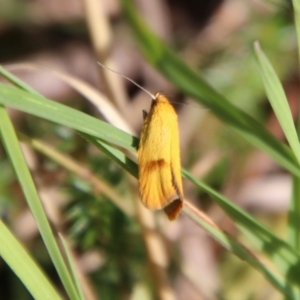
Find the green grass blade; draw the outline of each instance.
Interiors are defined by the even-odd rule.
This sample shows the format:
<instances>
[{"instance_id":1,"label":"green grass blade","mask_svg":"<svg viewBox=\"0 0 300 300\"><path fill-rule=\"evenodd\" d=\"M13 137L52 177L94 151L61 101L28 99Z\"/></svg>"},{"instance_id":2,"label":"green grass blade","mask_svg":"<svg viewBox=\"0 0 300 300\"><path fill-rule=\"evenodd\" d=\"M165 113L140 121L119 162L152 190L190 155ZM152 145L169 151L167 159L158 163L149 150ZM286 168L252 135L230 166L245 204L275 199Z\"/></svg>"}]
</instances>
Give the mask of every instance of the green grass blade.
<instances>
[{"instance_id":1,"label":"green grass blade","mask_svg":"<svg viewBox=\"0 0 300 300\"><path fill-rule=\"evenodd\" d=\"M0 74L7 80L17 87L24 90L36 95L39 95L39 93L21 80L9 72L4 68L0 65Z\"/></svg>"},{"instance_id":2,"label":"green grass blade","mask_svg":"<svg viewBox=\"0 0 300 300\"><path fill-rule=\"evenodd\" d=\"M138 139L106 123L81 112L56 102L47 99L42 96L32 94L26 91L21 90L17 88L0 83L0 104L6 105L39 117L51 121L100 138L115 145L123 147L130 151L135 151L138 144Z\"/></svg>"},{"instance_id":3,"label":"green grass blade","mask_svg":"<svg viewBox=\"0 0 300 300\"><path fill-rule=\"evenodd\" d=\"M86 134L82 133L80 134L88 141L93 144L97 147L108 156L114 160L118 159L117 160L117 162L121 167L132 175L137 178L138 171L138 167L137 164L127 157L125 154L111 146L100 140Z\"/></svg>"},{"instance_id":4,"label":"green grass blade","mask_svg":"<svg viewBox=\"0 0 300 300\"><path fill-rule=\"evenodd\" d=\"M72 276L73 280L77 290L78 295L80 300L84 300L85 299L84 295L80 282L79 278L76 271L75 265L73 261L71 252L68 246L67 242L61 234L59 234L60 239L62 243L68 262Z\"/></svg>"},{"instance_id":5,"label":"green grass blade","mask_svg":"<svg viewBox=\"0 0 300 300\"><path fill-rule=\"evenodd\" d=\"M0 219L0 255L6 262L26 287L31 294L35 299L46 300L58 300L62 299L59 295L55 290L49 280L41 270L37 264L30 256L12 234Z\"/></svg>"},{"instance_id":6,"label":"green grass blade","mask_svg":"<svg viewBox=\"0 0 300 300\"><path fill-rule=\"evenodd\" d=\"M300 182L299 178L295 177L293 177L293 189L292 193L291 204L289 210L288 220L287 235L287 242L295 249L300 252L300 233L299 235L300 224Z\"/></svg>"},{"instance_id":7,"label":"green grass blade","mask_svg":"<svg viewBox=\"0 0 300 300\"><path fill-rule=\"evenodd\" d=\"M297 37L298 49L298 54L299 60L300 62L300 4L299 0L292 0L294 11L294 20L296 28Z\"/></svg>"},{"instance_id":8,"label":"green grass blade","mask_svg":"<svg viewBox=\"0 0 300 300\"><path fill-rule=\"evenodd\" d=\"M52 260L68 294L71 299L77 299L77 293L62 257L48 221L42 205L37 193L32 179L22 153L14 130L8 115L4 107L0 105L0 128L1 138L6 151L9 156L30 209L36 221L38 227Z\"/></svg>"},{"instance_id":9,"label":"green grass blade","mask_svg":"<svg viewBox=\"0 0 300 300\"><path fill-rule=\"evenodd\" d=\"M257 41L254 46L255 51L261 75L266 91L269 100L286 137L299 163L300 161L300 146L298 136L288 102L281 84L273 68L261 48ZM300 235L300 228L297 219L300 215L299 195L299 187L300 183L298 178L293 177L293 192L289 211L288 224L288 234L287 232L288 241L295 249L299 250L300 244L299 245Z\"/></svg>"},{"instance_id":10,"label":"green grass blade","mask_svg":"<svg viewBox=\"0 0 300 300\"><path fill-rule=\"evenodd\" d=\"M265 87L268 98L280 124L287 139L299 163L300 161L300 146L297 132L294 123L291 111L281 83L269 61L260 47L259 43L257 41L254 46L261 76ZM294 177L293 180L293 193L291 201L291 205L289 210L288 227L288 241L294 248L299 250L300 228L296 218L300 216L299 179Z\"/></svg>"},{"instance_id":11,"label":"green grass blade","mask_svg":"<svg viewBox=\"0 0 300 300\"><path fill-rule=\"evenodd\" d=\"M261 125L250 116L233 105L224 97L217 92L202 79L196 72L192 70L185 64L146 27L133 8L133 2L128 0L122 0L123 10L129 24L135 35L137 41L147 59L164 75L180 89L185 93L194 97L205 106L210 109L212 113L222 120L255 146L261 149L270 155L276 161L295 175L299 177L299 167L295 165L295 158L290 149L280 142L273 136Z\"/></svg>"},{"instance_id":12,"label":"green grass blade","mask_svg":"<svg viewBox=\"0 0 300 300\"><path fill-rule=\"evenodd\" d=\"M255 42L254 47L257 60L262 80L264 84L265 90L271 105L284 133L295 156L300 164L300 146L299 141L291 111L284 91L279 79L276 74L271 64L262 50L258 42Z\"/></svg>"}]
</instances>

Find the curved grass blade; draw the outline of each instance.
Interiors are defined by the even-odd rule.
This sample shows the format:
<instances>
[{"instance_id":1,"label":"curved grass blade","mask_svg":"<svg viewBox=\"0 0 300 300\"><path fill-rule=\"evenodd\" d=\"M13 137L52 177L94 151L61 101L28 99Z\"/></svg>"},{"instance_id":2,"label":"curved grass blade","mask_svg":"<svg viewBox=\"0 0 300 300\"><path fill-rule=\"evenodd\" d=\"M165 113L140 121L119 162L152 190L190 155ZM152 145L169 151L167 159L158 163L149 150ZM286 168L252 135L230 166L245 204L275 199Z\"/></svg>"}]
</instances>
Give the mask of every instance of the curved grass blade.
<instances>
[{"instance_id":1,"label":"curved grass blade","mask_svg":"<svg viewBox=\"0 0 300 300\"><path fill-rule=\"evenodd\" d=\"M300 146L299 141L291 111L285 93L278 77L276 74L274 69L266 56L260 46L258 40L254 44L254 48L262 80L263 81L267 96L276 116L294 154L298 161L298 164L300 164Z\"/></svg>"},{"instance_id":2,"label":"curved grass blade","mask_svg":"<svg viewBox=\"0 0 300 300\"><path fill-rule=\"evenodd\" d=\"M37 264L30 256L22 246L12 234L0 219L0 255L6 262L26 287L31 294L35 299L44 300L60 300L62 299L59 295L55 290L49 280L41 270Z\"/></svg>"},{"instance_id":3,"label":"curved grass blade","mask_svg":"<svg viewBox=\"0 0 300 300\"><path fill-rule=\"evenodd\" d=\"M28 204L33 215L48 251L51 258L69 296L72 300L78 299L77 293L62 257L48 221L33 182L32 178L28 169L22 153L14 130L4 106L0 106L0 129L1 139L12 164Z\"/></svg>"},{"instance_id":4,"label":"curved grass blade","mask_svg":"<svg viewBox=\"0 0 300 300\"><path fill-rule=\"evenodd\" d=\"M297 132L287 98L279 79L276 74L274 69L261 48L258 41L254 43L254 48L261 76L268 98L277 118L286 138L300 165L300 145ZM293 176L293 192L289 211L288 226L288 242L297 249L299 250L300 244L299 242L300 238L300 228L296 218L300 216L299 193L299 187L300 185L299 178Z\"/></svg>"},{"instance_id":5,"label":"curved grass blade","mask_svg":"<svg viewBox=\"0 0 300 300\"><path fill-rule=\"evenodd\" d=\"M63 236L64 235L59 234L60 239L61 241L66 255L73 280L75 284L77 291L80 300L85 300L84 293L81 286L79 278L77 274L76 269L72 256L71 252L68 246L67 242Z\"/></svg>"},{"instance_id":6,"label":"curved grass blade","mask_svg":"<svg viewBox=\"0 0 300 300\"><path fill-rule=\"evenodd\" d=\"M36 95L39 95L39 93L21 80L9 72L2 66L0 64L0 73L6 80L10 82L17 87L24 90Z\"/></svg>"},{"instance_id":7,"label":"curved grass blade","mask_svg":"<svg viewBox=\"0 0 300 300\"><path fill-rule=\"evenodd\" d=\"M122 144L128 151L135 151L139 140L124 132L120 134L121 131L105 122L99 120L88 115L59 103L49 100L42 96L38 95L1 83L0 84L0 104L6 105L11 107L45 119L74 129L97 137L116 145L122 147Z\"/></svg>"}]
</instances>

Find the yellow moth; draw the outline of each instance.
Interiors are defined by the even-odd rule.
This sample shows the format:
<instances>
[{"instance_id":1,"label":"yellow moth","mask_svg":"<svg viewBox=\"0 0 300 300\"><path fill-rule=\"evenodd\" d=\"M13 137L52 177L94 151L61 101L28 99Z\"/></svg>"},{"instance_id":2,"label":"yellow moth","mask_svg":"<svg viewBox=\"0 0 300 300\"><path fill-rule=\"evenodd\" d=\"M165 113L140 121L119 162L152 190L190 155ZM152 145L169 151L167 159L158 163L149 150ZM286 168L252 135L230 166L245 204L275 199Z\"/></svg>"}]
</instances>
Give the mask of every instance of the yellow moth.
<instances>
[{"instance_id":1,"label":"yellow moth","mask_svg":"<svg viewBox=\"0 0 300 300\"><path fill-rule=\"evenodd\" d=\"M144 112L144 121L141 133L138 149L138 164L139 172L138 176L139 184L139 192L142 203L147 208L153 210L163 209L170 220L176 219L182 208L183 204L183 190L182 186L178 128L177 115L173 107L165 95L158 93L154 96L149 92L129 78L99 63L97 64L129 80L151 96L152 102L149 113Z\"/></svg>"},{"instance_id":2,"label":"yellow moth","mask_svg":"<svg viewBox=\"0 0 300 300\"><path fill-rule=\"evenodd\" d=\"M181 174L180 156L179 149L179 133L178 128L177 115L173 107L165 96L158 92L153 99L149 113L145 115L138 150L139 184L140 198L145 207L155 210L164 208L165 212L170 220L175 220L181 210L183 201L183 192Z\"/></svg>"}]
</instances>

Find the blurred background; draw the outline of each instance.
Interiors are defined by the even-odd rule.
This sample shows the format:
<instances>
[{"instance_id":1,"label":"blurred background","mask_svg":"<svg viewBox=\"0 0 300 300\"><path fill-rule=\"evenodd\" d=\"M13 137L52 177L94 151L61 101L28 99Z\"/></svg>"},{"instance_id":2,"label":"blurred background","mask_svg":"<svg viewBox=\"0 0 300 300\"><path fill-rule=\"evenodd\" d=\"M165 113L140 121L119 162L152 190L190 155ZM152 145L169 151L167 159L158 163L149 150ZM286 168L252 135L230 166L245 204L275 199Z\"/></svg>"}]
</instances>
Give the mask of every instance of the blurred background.
<instances>
[{"instance_id":1,"label":"blurred background","mask_svg":"<svg viewBox=\"0 0 300 300\"><path fill-rule=\"evenodd\" d=\"M225 126L206 109L181 93L144 60L126 23L118 0L22 0L0 0L0 63L45 96L102 119L108 120L107 112L86 95L95 89L99 95L106 95L114 109L122 116L122 129L138 137L142 123L142 110L150 107L149 96L127 81L97 66L97 60L134 80L152 93L163 91L173 101L179 117L182 165L193 174L251 213L281 237L291 190L290 176L264 154L255 149ZM141 17L158 36L177 52L182 59L230 101L263 123L279 140L284 138L266 98L253 55L253 41L259 40L283 84L294 116L298 116L299 100L297 47L291 2L284 0L218 0L208 1L184 0L135 0L136 7ZM67 235L72 245L89 299L164 299L157 295L140 223L120 211L105 193L95 193L90 182L73 174L27 146L21 145L33 175L40 195L55 232L60 231ZM260 274L230 254L185 216L170 223L162 213L155 213L154 221L159 237L158 253L164 253L164 261L170 293L167 299L280 299L280 295L263 278ZM137 200L137 183L123 170L70 129L14 110L10 111L16 130L42 140L76 161L85 170L91 171L110 189L118 193L121 198ZM59 280L35 225L4 149L0 145L0 215L59 288ZM219 225L247 245L247 241L237 231L234 225L208 196L184 181L185 197L204 211ZM0 299L32 299L26 289L5 263L0 258ZM113 88L106 87L106 76L114 76Z\"/></svg>"}]
</instances>

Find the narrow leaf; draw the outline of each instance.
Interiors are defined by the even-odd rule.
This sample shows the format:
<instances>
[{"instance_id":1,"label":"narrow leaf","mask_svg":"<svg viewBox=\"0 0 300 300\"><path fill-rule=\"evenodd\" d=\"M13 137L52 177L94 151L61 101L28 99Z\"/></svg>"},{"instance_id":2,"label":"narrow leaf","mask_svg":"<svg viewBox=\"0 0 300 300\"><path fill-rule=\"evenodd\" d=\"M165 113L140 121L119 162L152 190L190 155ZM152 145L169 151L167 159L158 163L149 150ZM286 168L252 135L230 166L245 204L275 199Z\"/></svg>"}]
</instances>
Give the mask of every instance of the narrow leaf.
<instances>
[{"instance_id":1,"label":"narrow leaf","mask_svg":"<svg viewBox=\"0 0 300 300\"><path fill-rule=\"evenodd\" d=\"M0 105L0 132L2 141L4 146L13 166L26 199L32 213L35 219L40 232L54 264L68 294L71 299L77 299L77 294L67 269L60 252L54 236L40 200L36 190L31 176L25 161L21 150L14 130L8 115L4 107Z\"/></svg>"},{"instance_id":2,"label":"narrow leaf","mask_svg":"<svg viewBox=\"0 0 300 300\"><path fill-rule=\"evenodd\" d=\"M59 295L55 290L49 280L41 270L37 264L30 256L22 246L16 239L0 219L0 255L9 266L20 279L34 298L42 300L58 300L62 299Z\"/></svg>"}]
</instances>

